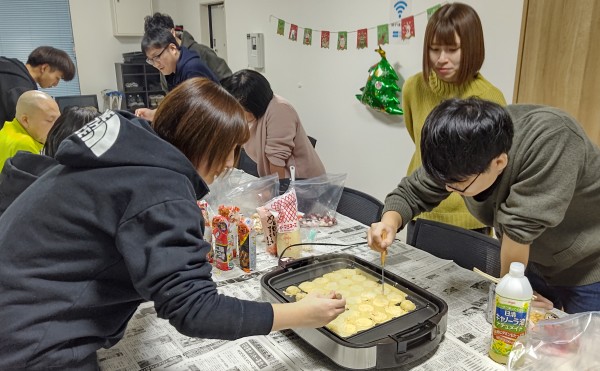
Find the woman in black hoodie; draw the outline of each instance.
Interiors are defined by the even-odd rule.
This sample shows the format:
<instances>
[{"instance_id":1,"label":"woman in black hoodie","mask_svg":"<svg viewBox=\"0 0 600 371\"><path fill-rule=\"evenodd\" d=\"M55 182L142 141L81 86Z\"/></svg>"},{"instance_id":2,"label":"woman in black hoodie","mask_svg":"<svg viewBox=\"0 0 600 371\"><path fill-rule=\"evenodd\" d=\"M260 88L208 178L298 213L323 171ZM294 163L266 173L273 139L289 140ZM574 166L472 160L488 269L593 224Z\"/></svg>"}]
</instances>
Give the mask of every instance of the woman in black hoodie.
<instances>
[{"instance_id":1,"label":"woman in black hoodie","mask_svg":"<svg viewBox=\"0 0 600 371\"><path fill-rule=\"evenodd\" d=\"M298 302L283 304L247 301L219 294L211 276L212 265L205 258L211 246L203 240L204 222L195 201L205 196L214 177L234 165L236 154L249 135L242 106L220 86L206 79L195 78L183 82L168 95L157 111L153 127L131 115L108 111L69 137L61 144L56 156L58 162L22 193L0 218L0 338L0 369L56 370L97 370L96 349L113 346L121 339L129 319L142 301L153 301L158 316L167 320L182 334L192 337L233 339L296 327L322 327L345 310L345 301L332 292L326 297L310 295ZM223 319L214 321L216 313Z\"/></svg>"}]
</instances>

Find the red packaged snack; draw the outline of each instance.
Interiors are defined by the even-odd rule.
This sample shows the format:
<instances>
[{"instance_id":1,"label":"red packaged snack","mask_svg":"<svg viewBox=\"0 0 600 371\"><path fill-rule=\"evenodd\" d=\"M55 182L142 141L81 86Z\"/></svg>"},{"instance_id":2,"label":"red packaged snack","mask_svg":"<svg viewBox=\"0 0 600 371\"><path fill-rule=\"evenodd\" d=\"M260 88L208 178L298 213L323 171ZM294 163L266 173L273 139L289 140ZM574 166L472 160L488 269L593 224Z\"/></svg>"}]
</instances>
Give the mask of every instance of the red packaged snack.
<instances>
[{"instance_id":1,"label":"red packaged snack","mask_svg":"<svg viewBox=\"0 0 600 371\"><path fill-rule=\"evenodd\" d=\"M215 250L216 268L223 270L229 270L233 268L233 263L231 255L231 251L228 246L229 224L228 220L224 216L218 215L212 218L213 233L215 244Z\"/></svg>"},{"instance_id":2,"label":"red packaged snack","mask_svg":"<svg viewBox=\"0 0 600 371\"><path fill-rule=\"evenodd\" d=\"M220 205L218 208L218 214L226 218L229 224L229 249L231 250L231 254L233 258L237 257L237 252L239 243L238 242L237 228L235 227L240 220L241 219L240 208L236 206L232 206Z\"/></svg>"}]
</instances>

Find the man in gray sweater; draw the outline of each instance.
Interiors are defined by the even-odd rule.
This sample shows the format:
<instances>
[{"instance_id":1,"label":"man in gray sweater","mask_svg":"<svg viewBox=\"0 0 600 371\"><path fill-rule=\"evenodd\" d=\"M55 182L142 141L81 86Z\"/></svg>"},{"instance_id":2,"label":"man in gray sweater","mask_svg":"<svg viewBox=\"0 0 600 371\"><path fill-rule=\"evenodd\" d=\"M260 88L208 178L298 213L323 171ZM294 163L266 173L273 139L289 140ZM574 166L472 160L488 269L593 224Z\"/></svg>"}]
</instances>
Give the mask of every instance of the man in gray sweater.
<instances>
[{"instance_id":1,"label":"man in gray sweater","mask_svg":"<svg viewBox=\"0 0 600 371\"><path fill-rule=\"evenodd\" d=\"M372 225L368 233L369 244L375 251L383 251L393 242L396 232L421 212L431 210L452 192L456 192L462 196L470 212L483 223L494 228L501 242L501 276L507 273L511 262L529 263L529 276L535 291L549 289L555 303L569 313L600 310L600 148L590 140L575 119L559 109L544 106L524 105L510 105L505 108L491 102L473 98L465 100L452 99L443 102L430 113L422 130L421 149L423 166L406 178L387 196L381 222ZM542 306L551 304L541 296L534 305Z\"/></svg>"}]
</instances>

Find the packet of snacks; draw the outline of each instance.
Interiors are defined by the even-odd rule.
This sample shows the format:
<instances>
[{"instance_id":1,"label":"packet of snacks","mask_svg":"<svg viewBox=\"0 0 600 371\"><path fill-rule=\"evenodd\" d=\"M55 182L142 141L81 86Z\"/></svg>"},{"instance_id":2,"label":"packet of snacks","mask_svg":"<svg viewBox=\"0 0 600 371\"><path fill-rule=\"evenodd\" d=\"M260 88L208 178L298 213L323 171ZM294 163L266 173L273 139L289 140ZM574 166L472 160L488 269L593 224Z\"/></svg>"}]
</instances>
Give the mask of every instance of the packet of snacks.
<instances>
[{"instance_id":1,"label":"packet of snacks","mask_svg":"<svg viewBox=\"0 0 600 371\"><path fill-rule=\"evenodd\" d=\"M237 229L236 225L237 225L241 218L240 209L236 206L232 206L220 205L218 208L218 214L226 218L229 223L229 229L228 244L233 258L237 257L238 241Z\"/></svg>"},{"instance_id":2,"label":"packet of snacks","mask_svg":"<svg viewBox=\"0 0 600 371\"><path fill-rule=\"evenodd\" d=\"M246 272L256 271L256 232L253 227L253 222L251 218L245 218L238 223L239 258L240 267Z\"/></svg>"},{"instance_id":3,"label":"packet of snacks","mask_svg":"<svg viewBox=\"0 0 600 371\"><path fill-rule=\"evenodd\" d=\"M277 224L277 255L280 257L300 258L302 250L300 246L288 247L301 242L300 229L298 219L298 205L295 190L292 188L285 192L284 194L273 199L264 206L275 216Z\"/></svg>"},{"instance_id":4,"label":"packet of snacks","mask_svg":"<svg viewBox=\"0 0 600 371\"><path fill-rule=\"evenodd\" d=\"M266 245L266 252L274 256L277 256L277 225L275 217L271 212L264 207L258 207L257 212L259 216Z\"/></svg>"},{"instance_id":5,"label":"packet of snacks","mask_svg":"<svg viewBox=\"0 0 600 371\"><path fill-rule=\"evenodd\" d=\"M213 263L214 249L212 238L212 231L210 217L215 214L210 207L210 205L204 200L198 200L197 203L201 211L204 220L204 224L203 239L210 244L211 248L207 254L207 262Z\"/></svg>"},{"instance_id":6,"label":"packet of snacks","mask_svg":"<svg viewBox=\"0 0 600 371\"><path fill-rule=\"evenodd\" d=\"M230 226L227 218L221 215L217 215L212 218L212 231L214 239L214 251L216 263L216 267L221 270L227 271L233 268L233 263L229 246L228 239Z\"/></svg>"}]
</instances>

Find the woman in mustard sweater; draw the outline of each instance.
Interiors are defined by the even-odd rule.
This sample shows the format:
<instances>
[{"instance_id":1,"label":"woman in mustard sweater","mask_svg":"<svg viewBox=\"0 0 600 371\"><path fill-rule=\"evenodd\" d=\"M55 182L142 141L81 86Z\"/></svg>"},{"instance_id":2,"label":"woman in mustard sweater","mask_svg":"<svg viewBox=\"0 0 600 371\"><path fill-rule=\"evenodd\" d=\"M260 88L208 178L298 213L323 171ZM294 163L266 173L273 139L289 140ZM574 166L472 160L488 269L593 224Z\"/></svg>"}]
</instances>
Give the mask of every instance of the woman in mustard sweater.
<instances>
[{"instance_id":1,"label":"woman in mustard sweater","mask_svg":"<svg viewBox=\"0 0 600 371\"><path fill-rule=\"evenodd\" d=\"M466 98L474 96L506 106L503 94L479 73L484 60L484 43L483 32L480 20L474 9L467 5L459 3L451 3L443 6L435 12L428 22L425 32L423 54L423 71L409 78L405 83L403 89L403 105L405 125L416 147L407 172L410 176L421 164L421 130L428 115L443 100L451 98ZM431 212L421 214L419 217L480 231L489 234L488 230L470 214L459 194L454 193ZM408 225L409 235L413 226Z\"/></svg>"}]
</instances>

